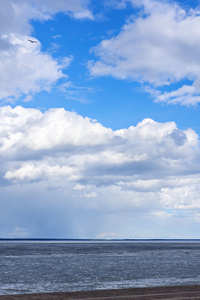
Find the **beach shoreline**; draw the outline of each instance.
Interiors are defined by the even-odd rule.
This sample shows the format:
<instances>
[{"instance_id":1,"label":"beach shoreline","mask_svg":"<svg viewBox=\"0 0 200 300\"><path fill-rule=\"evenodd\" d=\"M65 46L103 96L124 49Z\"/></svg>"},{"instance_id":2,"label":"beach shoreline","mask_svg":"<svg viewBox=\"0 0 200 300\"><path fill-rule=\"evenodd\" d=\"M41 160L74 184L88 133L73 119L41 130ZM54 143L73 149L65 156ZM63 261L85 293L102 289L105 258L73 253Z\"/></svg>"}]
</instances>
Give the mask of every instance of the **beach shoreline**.
<instances>
[{"instance_id":1,"label":"beach shoreline","mask_svg":"<svg viewBox=\"0 0 200 300\"><path fill-rule=\"evenodd\" d=\"M154 287L136 288L122 289L100 290L81 291L71 292L59 292L49 293L27 294L1 295L0 296L0 300L58 300L81 299L97 299L101 300L106 299L119 299L117 300L124 299L156 299L177 299L181 297L181 299L200 299L200 285L186 285L182 286L170 286Z\"/></svg>"}]
</instances>

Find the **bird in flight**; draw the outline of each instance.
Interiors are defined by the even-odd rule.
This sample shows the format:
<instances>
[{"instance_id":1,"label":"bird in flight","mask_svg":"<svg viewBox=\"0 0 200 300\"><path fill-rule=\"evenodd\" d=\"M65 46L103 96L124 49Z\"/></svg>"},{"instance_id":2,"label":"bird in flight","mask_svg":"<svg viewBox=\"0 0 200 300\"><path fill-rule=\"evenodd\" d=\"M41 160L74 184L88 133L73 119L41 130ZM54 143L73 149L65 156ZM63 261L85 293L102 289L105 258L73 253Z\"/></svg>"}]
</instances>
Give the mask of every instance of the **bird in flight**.
<instances>
[{"instance_id":1,"label":"bird in flight","mask_svg":"<svg viewBox=\"0 0 200 300\"><path fill-rule=\"evenodd\" d=\"M31 39L27 40L32 43L39 43L37 41L33 40L29 40Z\"/></svg>"}]
</instances>

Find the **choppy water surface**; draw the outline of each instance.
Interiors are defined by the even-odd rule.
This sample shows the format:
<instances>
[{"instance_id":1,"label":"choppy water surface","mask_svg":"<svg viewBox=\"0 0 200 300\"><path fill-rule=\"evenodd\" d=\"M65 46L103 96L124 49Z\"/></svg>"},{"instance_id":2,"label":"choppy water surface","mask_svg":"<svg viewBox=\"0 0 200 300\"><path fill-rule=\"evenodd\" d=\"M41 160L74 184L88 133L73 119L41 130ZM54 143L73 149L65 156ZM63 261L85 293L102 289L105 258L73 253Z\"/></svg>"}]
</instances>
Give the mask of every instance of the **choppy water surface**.
<instances>
[{"instance_id":1,"label":"choppy water surface","mask_svg":"<svg viewBox=\"0 0 200 300\"><path fill-rule=\"evenodd\" d=\"M200 242L133 242L107 243L101 242L97 243L89 242L85 243L77 242L54 243L50 242L46 243L14 242L0 242L0 295L9 294L46 292L67 291L136 287L168 285L196 284L200 284Z\"/></svg>"}]
</instances>

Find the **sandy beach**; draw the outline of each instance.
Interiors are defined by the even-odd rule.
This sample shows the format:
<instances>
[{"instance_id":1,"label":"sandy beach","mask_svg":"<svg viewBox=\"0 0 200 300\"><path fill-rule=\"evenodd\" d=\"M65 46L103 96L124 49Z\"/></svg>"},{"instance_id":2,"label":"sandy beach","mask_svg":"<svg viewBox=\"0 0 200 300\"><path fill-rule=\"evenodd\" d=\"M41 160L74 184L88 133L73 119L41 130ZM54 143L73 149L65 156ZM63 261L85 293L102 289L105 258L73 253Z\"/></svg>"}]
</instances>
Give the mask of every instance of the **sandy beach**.
<instances>
[{"instance_id":1,"label":"sandy beach","mask_svg":"<svg viewBox=\"0 0 200 300\"><path fill-rule=\"evenodd\" d=\"M140 288L127 289L111 290L100 290L90 291L53 293L32 294L16 295L9 295L5 296L1 295L0 300L61 300L74 299L97 300L101 300L108 299L112 300L117 299L115 300L142 299L174 299L178 300L179 299L200 299L200 285L189 285L187 286L180 286L162 287Z\"/></svg>"}]
</instances>

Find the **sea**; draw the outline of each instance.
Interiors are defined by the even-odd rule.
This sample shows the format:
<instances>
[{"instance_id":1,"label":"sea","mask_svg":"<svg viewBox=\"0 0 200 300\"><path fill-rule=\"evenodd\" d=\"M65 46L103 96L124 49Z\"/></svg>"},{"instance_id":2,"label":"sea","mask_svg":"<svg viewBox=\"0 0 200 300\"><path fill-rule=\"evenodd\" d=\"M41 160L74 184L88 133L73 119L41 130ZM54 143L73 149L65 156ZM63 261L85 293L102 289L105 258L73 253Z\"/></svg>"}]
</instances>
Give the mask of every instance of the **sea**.
<instances>
[{"instance_id":1,"label":"sea","mask_svg":"<svg viewBox=\"0 0 200 300\"><path fill-rule=\"evenodd\" d=\"M0 295L6 295L30 293L81 291L85 290L112 289L181 285L187 285L200 284L200 240L139 240L119 241L63 240L0 240Z\"/></svg>"}]
</instances>

